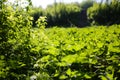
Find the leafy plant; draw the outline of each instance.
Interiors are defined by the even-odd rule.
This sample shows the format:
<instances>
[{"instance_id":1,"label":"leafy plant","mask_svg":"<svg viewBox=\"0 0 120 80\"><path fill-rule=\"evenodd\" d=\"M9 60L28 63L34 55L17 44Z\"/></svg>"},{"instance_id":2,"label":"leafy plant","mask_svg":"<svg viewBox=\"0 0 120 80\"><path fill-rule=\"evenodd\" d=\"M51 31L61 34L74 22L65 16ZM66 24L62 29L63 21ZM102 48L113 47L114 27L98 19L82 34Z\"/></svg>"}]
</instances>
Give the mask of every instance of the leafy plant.
<instances>
[{"instance_id":1,"label":"leafy plant","mask_svg":"<svg viewBox=\"0 0 120 80\"><path fill-rule=\"evenodd\" d=\"M109 80L107 79L115 80L119 79L119 65L118 65L120 62L119 63L120 44L119 45L120 41L119 39L120 37L120 26L118 25L113 25L108 28L104 26L95 27L78 29L79 28L56 28L46 29L45 34L46 32L47 37L47 41L43 42L43 43L47 45L42 46L42 55L40 59L39 58L34 67L39 71L35 74L39 74L44 73L48 75L49 75L49 77L56 80L57 79L63 80L66 79L76 80L85 79L89 79L91 80L96 79Z\"/></svg>"},{"instance_id":2,"label":"leafy plant","mask_svg":"<svg viewBox=\"0 0 120 80\"><path fill-rule=\"evenodd\" d=\"M8 3L4 1L2 2L1 0L1 4L2 6L0 12L0 79L5 79L9 80L13 79L13 80L17 79L17 80L21 79L25 79L29 76L32 75L34 69L33 68L33 64L34 64L38 54L36 54L37 52L37 50L34 51L32 50L34 45L32 46L33 43L29 43L31 42L32 34L32 29L31 31L32 26L32 22L33 18L31 17L29 13L30 11L29 7L31 7L31 5L30 4L26 7L22 7L20 4L16 3L14 3L18 5L11 5ZM38 20L43 22L37 22L38 27L42 26L40 27L43 29L45 25L44 19L40 19ZM30 1L28 2L29 4L30 2ZM42 33L42 30L41 31Z\"/></svg>"}]
</instances>

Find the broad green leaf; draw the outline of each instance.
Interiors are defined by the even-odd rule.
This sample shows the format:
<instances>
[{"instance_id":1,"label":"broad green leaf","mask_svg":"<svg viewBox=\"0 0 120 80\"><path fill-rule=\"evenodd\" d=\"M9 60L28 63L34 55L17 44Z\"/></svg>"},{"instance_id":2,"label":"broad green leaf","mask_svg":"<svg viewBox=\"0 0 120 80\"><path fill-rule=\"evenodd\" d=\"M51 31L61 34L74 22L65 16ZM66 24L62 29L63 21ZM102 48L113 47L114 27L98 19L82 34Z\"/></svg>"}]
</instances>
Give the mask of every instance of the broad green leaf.
<instances>
[{"instance_id":1,"label":"broad green leaf","mask_svg":"<svg viewBox=\"0 0 120 80\"><path fill-rule=\"evenodd\" d=\"M72 74L70 67L66 72L67 75L71 76L71 72Z\"/></svg>"},{"instance_id":2,"label":"broad green leaf","mask_svg":"<svg viewBox=\"0 0 120 80\"><path fill-rule=\"evenodd\" d=\"M61 79L63 79L61 80L68 78L68 76L62 75L58 78Z\"/></svg>"},{"instance_id":3,"label":"broad green leaf","mask_svg":"<svg viewBox=\"0 0 120 80\"><path fill-rule=\"evenodd\" d=\"M84 76L86 79L90 79L92 77L90 76L87 74L86 74Z\"/></svg>"},{"instance_id":4,"label":"broad green leaf","mask_svg":"<svg viewBox=\"0 0 120 80\"><path fill-rule=\"evenodd\" d=\"M59 76L59 74L60 74L58 70L56 70L54 76L55 77Z\"/></svg>"},{"instance_id":5,"label":"broad green leaf","mask_svg":"<svg viewBox=\"0 0 120 80\"><path fill-rule=\"evenodd\" d=\"M100 76L101 80L109 80L104 76L100 75L99 78Z\"/></svg>"},{"instance_id":6,"label":"broad green leaf","mask_svg":"<svg viewBox=\"0 0 120 80\"><path fill-rule=\"evenodd\" d=\"M66 61L65 62L70 64L75 62L78 55L76 54L72 55L68 55L64 57L63 57L61 61L64 61L62 62Z\"/></svg>"}]
</instances>

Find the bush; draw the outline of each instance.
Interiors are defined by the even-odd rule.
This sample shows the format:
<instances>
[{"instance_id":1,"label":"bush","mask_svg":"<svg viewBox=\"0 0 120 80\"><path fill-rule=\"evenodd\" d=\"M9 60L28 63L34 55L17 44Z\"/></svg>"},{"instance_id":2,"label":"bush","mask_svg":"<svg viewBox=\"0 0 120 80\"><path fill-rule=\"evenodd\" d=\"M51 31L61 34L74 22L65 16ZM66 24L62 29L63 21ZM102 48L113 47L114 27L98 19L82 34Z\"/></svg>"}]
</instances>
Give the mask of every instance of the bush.
<instances>
[{"instance_id":1,"label":"bush","mask_svg":"<svg viewBox=\"0 0 120 80\"><path fill-rule=\"evenodd\" d=\"M33 41L31 41L33 31L31 30L32 26L32 22L33 18L29 15L29 11L30 11L29 7L32 7L29 5L24 8L19 5L15 6L10 5L5 1L1 3L2 6L0 10L0 79L2 80L6 79L9 80L24 80L32 74L34 70L33 67L33 63L34 65L36 61L35 60L39 57L38 54L37 50L32 50L35 48L36 48L34 44L33 46ZM44 18L40 18L36 23L39 28L40 32L42 32L45 25L44 20ZM37 35L38 37L38 34Z\"/></svg>"}]
</instances>

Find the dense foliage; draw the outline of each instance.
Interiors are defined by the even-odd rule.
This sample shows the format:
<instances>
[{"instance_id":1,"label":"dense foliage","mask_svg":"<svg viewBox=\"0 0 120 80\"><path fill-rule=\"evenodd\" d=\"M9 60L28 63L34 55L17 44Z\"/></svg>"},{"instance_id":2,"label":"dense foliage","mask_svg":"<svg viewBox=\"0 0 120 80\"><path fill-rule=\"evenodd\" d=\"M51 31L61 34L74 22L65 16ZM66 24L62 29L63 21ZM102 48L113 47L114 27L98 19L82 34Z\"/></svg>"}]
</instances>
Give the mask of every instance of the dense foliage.
<instances>
[{"instance_id":1,"label":"dense foliage","mask_svg":"<svg viewBox=\"0 0 120 80\"><path fill-rule=\"evenodd\" d=\"M25 8L21 7L18 3L14 7L8 3L7 4L7 0L1 0L0 6L1 4L0 13L0 80L6 80L4 79L11 80L25 80L31 73L33 68L32 67L35 62L34 57L36 54L31 52L31 46L30 39L32 31L31 30L32 26L32 22L33 18L29 15L29 10L30 6L26 6ZM43 27L44 25L40 23L41 20L41 23L45 19L39 19L37 23L37 25Z\"/></svg>"},{"instance_id":2,"label":"dense foliage","mask_svg":"<svg viewBox=\"0 0 120 80\"><path fill-rule=\"evenodd\" d=\"M92 80L118 80L120 79L119 74L120 76L120 57L119 59L120 53L120 26L118 25L112 25L114 26L107 27L103 26L87 28L77 29L79 28L56 28L46 29L45 32L44 41L43 39L42 43L38 43L38 41L33 41L37 44L41 44L42 45L39 49L37 46L36 50L40 52L42 56L37 61L35 65L34 66L37 70L34 76L36 76L38 80L63 80L87 80L85 79Z\"/></svg>"},{"instance_id":3,"label":"dense foliage","mask_svg":"<svg viewBox=\"0 0 120 80\"><path fill-rule=\"evenodd\" d=\"M89 20L93 23L91 24L102 25L107 25L120 24L120 14L119 16L120 12L120 1L118 0L112 0L111 2L101 3L103 4L99 3L95 3L92 8L91 6L88 10L88 16ZM111 0L107 0L109 1Z\"/></svg>"},{"instance_id":4,"label":"dense foliage","mask_svg":"<svg viewBox=\"0 0 120 80\"><path fill-rule=\"evenodd\" d=\"M56 28L58 27L51 28L47 28L45 29L46 22L46 17L39 17L39 19L35 22L36 26L36 28L31 27L33 26L32 22L33 18L30 16L31 10L30 11L31 4L30 0L27 4L30 5L23 8L17 2L16 5L11 5L6 2L6 0L2 0L0 4L0 58L0 80L36 80L34 79L41 80L88 80L119 80L120 78L120 45L120 25L115 25L107 27L106 26L102 26L83 28Z\"/></svg>"}]
</instances>

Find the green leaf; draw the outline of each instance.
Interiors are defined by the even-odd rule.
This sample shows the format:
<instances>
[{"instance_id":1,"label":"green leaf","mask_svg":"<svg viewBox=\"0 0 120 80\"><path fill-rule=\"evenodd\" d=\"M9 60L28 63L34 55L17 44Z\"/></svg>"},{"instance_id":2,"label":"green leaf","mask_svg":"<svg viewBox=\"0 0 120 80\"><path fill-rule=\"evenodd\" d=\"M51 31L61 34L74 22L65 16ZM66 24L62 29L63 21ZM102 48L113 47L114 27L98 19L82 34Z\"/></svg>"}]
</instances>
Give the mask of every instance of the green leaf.
<instances>
[{"instance_id":1,"label":"green leaf","mask_svg":"<svg viewBox=\"0 0 120 80\"><path fill-rule=\"evenodd\" d=\"M64 57L63 57L61 61L71 64L75 62L77 57L77 54L73 54L75 55L68 55Z\"/></svg>"},{"instance_id":2,"label":"green leaf","mask_svg":"<svg viewBox=\"0 0 120 80\"><path fill-rule=\"evenodd\" d=\"M58 77L60 73L58 72L60 71L56 70L54 76L54 77Z\"/></svg>"},{"instance_id":3,"label":"green leaf","mask_svg":"<svg viewBox=\"0 0 120 80\"><path fill-rule=\"evenodd\" d=\"M70 76L71 74L71 69L69 68L66 72L66 74Z\"/></svg>"},{"instance_id":4,"label":"green leaf","mask_svg":"<svg viewBox=\"0 0 120 80\"><path fill-rule=\"evenodd\" d=\"M68 78L68 76L62 75L58 78L61 79L63 79L61 80Z\"/></svg>"},{"instance_id":5,"label":"green leaf","mask_svg":"<svg viewBox=\"0 0 120 80\"><path fill-rule=\"evenodd\" d=\"M102 75L98 76L102 79L100 80L109 80L104 76Z\"/></svg>"},{"instance_id":6,"label":"green leaf","mask_svg":"<svg viewBox=\"0 0 120 80\"><path fill-rule=\"evenodd\" d=\"M70 64L72 63L65 62L60 62L56 63L57 65L57 66L63 67L72 65Z\"/></svg>"},{"instance_id":7,"label":"green leaf","mask_svg":"<svg viewBox=\"0 0 120 80\"><path fill-rule=\"evenodd\" d=\"M92 77L90 76L87 74L86 74L84 76L86 79L90 79Z\"/></svg>"}]
</instances>

